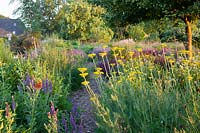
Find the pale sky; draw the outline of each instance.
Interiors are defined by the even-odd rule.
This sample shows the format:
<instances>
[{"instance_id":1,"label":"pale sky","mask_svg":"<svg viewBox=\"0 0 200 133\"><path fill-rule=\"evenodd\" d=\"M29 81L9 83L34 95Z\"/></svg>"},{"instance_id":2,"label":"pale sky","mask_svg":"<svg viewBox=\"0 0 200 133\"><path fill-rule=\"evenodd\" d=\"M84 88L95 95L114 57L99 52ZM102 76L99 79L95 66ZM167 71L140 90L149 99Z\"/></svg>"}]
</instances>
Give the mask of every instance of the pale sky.
<instances>
[{"instance_id":1,"label":"pale sky","mask_svg":"<svg viewBox=\"0 0 200 133\"><path fill-rule=\"evenodd\" d=\"M12 15L14 10L17 9L18 5L17 7L17 3L16 3L9 5L10 1L11 0L0 0L0 14L10 18L13 18L14 19L18 17L15 15L16 16Z\"/></svg>"}]
</instances>

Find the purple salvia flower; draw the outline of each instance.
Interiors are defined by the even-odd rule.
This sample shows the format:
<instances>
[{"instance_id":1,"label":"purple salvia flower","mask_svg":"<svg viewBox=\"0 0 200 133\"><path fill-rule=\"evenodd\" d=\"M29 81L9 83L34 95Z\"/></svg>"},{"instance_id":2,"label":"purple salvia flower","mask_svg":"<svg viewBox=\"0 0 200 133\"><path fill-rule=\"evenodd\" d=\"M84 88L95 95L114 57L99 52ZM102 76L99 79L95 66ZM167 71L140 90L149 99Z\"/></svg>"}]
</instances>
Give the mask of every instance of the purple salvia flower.
<instances>
[{"instance_id":1,"label":"purple salvia flower","mask_svg":"<svg viewBox=\"0 0 200 133\"><path fill-rule=\"evenodd\" d=\"M48 90L50 94L51 92L52 94L53 87L51 82L49 82Z\"/></svg>"},{"instance_id":2,"label":"purple salvia flower","mask_svg":"<svg viewBox=\"0 0 200 133\"><path fill-rule=\"evenodd\" d=\"M70 114L70 123L72 126L72 131L76 131L77 128L75 119L74 118L71 112Z\"/></svg>"},{"instance_id":3,"label":"purple salvia flower","mask_svg":"<svg viewBox=\"0 0 200 133\"><path fill-rule=\"evenodd\" d=\"M44 90L46 90L45 93L49 92L48 91L49 82L47 78L46 77L45 84L46 89Z\"/></svg>"},{"instance_id":4,"label":"purple salvia flower","mask_svg":"<svg viewBox=\"0 0 200 133\"><path fill-rule=\"evenodd\" d=\"M14 96L12 96L12 111L14 112L16 108L16 103L14 99Z\"/></svg>"},{"instance_id":5,"label":"purple salvia flower","mask_svg":"<svg viewBox=\"0 0 200 133\"><path fill-rule=\"evenodd\" d=\"M46 88L45 85L45 80L42 80L42 90L45 94L46 89L45 91Z\"/></svg>"},{"instance_id":6,"label":"purple salvia flower","mask_svg":"<svg viewBox=\"0 0 200 133\"><path fill-rule=\"evenodd\" d=\"M77 105L75 104L74 104L71 111L72 115L76 118L78 117Z\"/></svg>"},{"instance_id":7,"label":"purple salvia flower","mask_svg":"<svg viewBox=\"0 0 200 133\"><path fill-rule=\"evenodd\" d=\"M64 128L64 132L67 133L68 133L67 122L64 117L64 115L62 115L62 124Z\"/></svg>"}]
</instances>

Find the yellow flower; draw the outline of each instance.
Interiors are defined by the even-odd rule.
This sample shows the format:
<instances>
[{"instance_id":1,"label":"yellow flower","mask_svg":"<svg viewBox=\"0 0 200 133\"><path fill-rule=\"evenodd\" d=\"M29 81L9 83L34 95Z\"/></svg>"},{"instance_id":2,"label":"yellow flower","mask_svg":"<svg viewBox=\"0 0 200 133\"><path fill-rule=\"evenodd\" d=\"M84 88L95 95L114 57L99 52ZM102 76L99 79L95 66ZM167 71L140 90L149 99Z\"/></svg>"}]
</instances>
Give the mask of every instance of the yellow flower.
<instances>
[{"instance_id":1,"label":"yellow flower","mask_svg":"<svg viewBox=\"0 0 200 133\"><path fill-rule=\"evenodd\" d=\"M193 77L189 76L187 78L189 81L193 79Z\"/></svg>"},{"instance_id":2,"label":"yellow flower","mask_svg":"<svg viewBox=\"0 0 200 133\"><path fill-rule=\"evenodd\" d=\"M171 59L169 61L170 65L171 64L175 63L175 60Z\"/></svg>"},{"instance_id":3,"label":"yellow flower","mask_svg":"<svg viewBox=\"0 0 200 133\"><path fill-rule=\"evenodd\" d=\"M87 55L89 56L88 57L93 59L96 55L97 54L92 53Z\"/></svg>"},{"instance_id":4,"label":"yellow flower","mask_svg":"<svg viewBox=\"0 0 200 133\"><path fill-rule=\"evenodd\" d=\"M131 51L127 53L130 55L128 56L133 56L134 54L135 53Z\"/></svg>"},{"instance_id":5,"label":"yellow flower","mask_svg":"<svg viewBox=\"0 0 200 133\"><path fill-rule=\"evenodd\" d=\"M108 47L107 45L103 45L103 47L104 49Z\"/></svg>"},{"instance_id":6,"label":"yellow flower","mask_svg":"<svg viewBox=\"0 0 200 133\"><path fill-rule=\"evenodd\" d=\"M113 47L110 49L114 52L119 48L117 47Z\"/></svg>"},{"instance_id":7,"label":"yellow flower","mask_svg":"<svg viewBox=\"0 0 200 133\"><path fill-rule=\"evenodd\" d=\"M116 57L120 54L113 54L114 57Z\"/></svg>"},{"instance_id":8,"label":"yellow flower","mask_svg":"<svg viewBox=\"0 0 200 133\"><path fill-rule=\"evenodd\" d=\"M123 61L120 59L116 61L120 64L123 64Z\"/></svg>"},{"instance_id":9,"label":"yellow flower","mask_svg":"<svg viewBox=\"0 0 200 133\"><path fill-rule=\"evenodd\" d=\"M142 52L142 48L137 48L138 53L139 52Z\"/></svg>"},{"instance_id":10,"label":"yellow flower","mask_svg":"<svg viewBox=\"0 0 200 133\"><path fill-rule=\"evenodd\" d=\"M85 82L81 82L81 84L87 86L85 85L89 85L89 81L83 81Z\"/></svg>"},{"instance_id":11,"label":"yellow flower","mask_svg":"<svg viewBox=\"0 0 200 133\"><path fill-rule=\"evenodd\" d=\"M121 55L121 59L124 59L126 57L122 56Z\"/></svg>"},{"instance_id":12,"label":"yellow flower","mask_svg":"<svg viewBox=\"0 0 200 133\"><path fill-rule=\"evenodd\" d=\"M79 74L81 77L85 78L88 74L89 73L83 73Z\"/></svg>"},{"instance_id":13,"label":"yellow flower","mask_svg":"<svg viewBox=\"0 0 200 133\"><path fill-rule=\"evenodd\" d=\"M78 72L79 70L82 74L83 73L87 71L87 68L78 68Z\"/></svg>"},{"instance_id":14,"label":"yellow flower","mask_svg":"<svg viewBox=\"0 0 200 133\"><path fill-rule=\"evenodd\" d=\"M168 46L164 43L162 43L161 46L163 48Z\"/></svg>"},{"instance_id":15,"label":"yellow flower","mask_svg":"<svg viewBox=\"0 0 200 133\"><path fill-rule=\"evenodd\" d=\"M103 57L107 55L107 53L103 52L98 54L100 55L99 56Z\"/></svg>"},{"instance_id":16,"label":"yellow flower","mask_svg":"<svg viewBox=\"0 0 200 133\"><path fill-rule=\"evenodd\" d=\"M110 64L113 68L115 65L115 63L110 63Z\"/></svg>"},{"instance_id":17,"label":"yellow flower","mask_svg":"<svg viewBox=\"0 0 200 133\"><path fill-rule=\"evenodd\" d=\"M185 64L187 64L191 61L187 60L184 60L182 62Z\"/></svg>"},{"instance_id":18,"label":"yellow flower","mask_svg":"<svg viewBox=\"0 0 200 133\"><path fill-rule=\"evenodd\" d=\"M104 73L99 71L95 71L94 74L98 76L102 74L104 74Z\"/></svg>"},{"instance_id":19,"label":"yellow flower","mask_svg":"<svg viewBox=\"0 0 200 133\"><path fill-rule=\"evenodd\" d=\"M98 68L97 66L96 71L101 71L103 69L99 67Z\"/></svg>"}]
</instances>

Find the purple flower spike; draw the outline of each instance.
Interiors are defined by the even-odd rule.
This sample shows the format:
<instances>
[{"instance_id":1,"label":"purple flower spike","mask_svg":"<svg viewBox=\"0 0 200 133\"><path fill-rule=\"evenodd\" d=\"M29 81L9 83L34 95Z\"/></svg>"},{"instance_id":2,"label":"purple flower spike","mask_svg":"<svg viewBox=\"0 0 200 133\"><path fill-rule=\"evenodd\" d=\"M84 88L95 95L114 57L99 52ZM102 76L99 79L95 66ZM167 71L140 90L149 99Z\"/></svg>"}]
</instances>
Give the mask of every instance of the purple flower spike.
<instances>
[{"instance_id":1,"label":"purple flower spike","mask_svg":"<svg viewBox=\"0 0 200 133\"><path fill-rule=\"evenodd\" d=\"M75 119L76 118L78 117L78 113L77 106L78 105L74 104L71 110L71 112Z\"/></svg>"},{"instance_id":2,"label":"purple flower spike","mask_svg":"<svg viewBox=\"0 0 200 133\"><path fill-rule=\"evenodd\" d=\"M64 115L62 115L62 124L64 128L64 132L67 133L68 133L67 123L64 117Z\"/></svg>"},{"instance_id":3,"label":"purple flower spike","mask_svg":"<svg viewBox=\"0 0 200 133\"><path fill-rule=\"evenodd\" d=\"M14 99L14 96L12 96L12 111L14 112L16 108L16 103Z\"/></svg>"},{"instance_id":4,"label":"purple flower spike","mask_svg":"<svg viewBox=\"0 0 200 133\"><path fill-rule=\"evenodd\" d=\"M77 128L75 119L74 118L71 112L70 114L70 123L72 126L72 131L76 131Z\"/></svg>"},{"instance_id":5,"label":"purple flower spike","mask_svg":"<svg viewBox=\"0 0 200 133\"><path fill-rule=\"evenodd\" d=\"M50 112L52 116L54 115L56 111L55 110L53 102L51 100L51 103Z\"/></svg>"},{"instance_id":6,"label":"purple flower spike","mask_svg":"<svg viewBox=\"0 0 200 133\"><path fill-rule=\"evenodd\" d=\"M53 87L51 82L49 82L48 90L50 94L51 92L52 94Z\"/></svg>"}]
</instances>

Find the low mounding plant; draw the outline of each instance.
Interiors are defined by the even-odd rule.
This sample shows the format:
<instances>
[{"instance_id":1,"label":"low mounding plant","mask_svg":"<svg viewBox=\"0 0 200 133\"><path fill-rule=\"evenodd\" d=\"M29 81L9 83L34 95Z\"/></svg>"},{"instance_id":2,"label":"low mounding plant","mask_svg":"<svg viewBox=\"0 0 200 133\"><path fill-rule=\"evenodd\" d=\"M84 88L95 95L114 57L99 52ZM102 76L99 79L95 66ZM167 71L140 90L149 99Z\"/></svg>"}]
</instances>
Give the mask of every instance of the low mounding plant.
<instances>
[{"instance_id":1,"label":"low mounding plant","mask_svg":"<svg viewBox=\"0 0 200 133\"><path fill-rule=\"evenodd\" d=\"M198 132L200 129L200 105L199 88L200 84L199 73L200 71L199 56L197 52L192 60L188 60L185 55L189 52L184 50L178 52L178 56L175 60L173 53L169 55L164 54L164 60L170 64L169 66L163 66L154 63L155 58L160 55L155 56L142 54L142 48L135 52L131 51L121 55L123 49L114 47L116 48L111 48L113 52L113 56L115 57L116 64L108 63L109 65L104 73L101 68L96 67L94 73L97 84L100 91L100 95L95 94L90 87L90 82L85 77L87 74L87 68L78 68L84 80L82 83L86 88L90 96L96 110L97 120L97 125L99 128L99 132L177 132ZM99 53L105 65L107 61L106 58L107 54L105 53ZM109 70L109 74L106 74L106 81L101 75L108 72ZM92 57L91 53L89 57L93 59L95 58L95 53ZM136 52L140 54L135 56ZM112 69L115 65L116 69ZM164 49L164 45L161 47ZM123 57L129 57L126 59Z\"/></svg>"}]
</instances>

